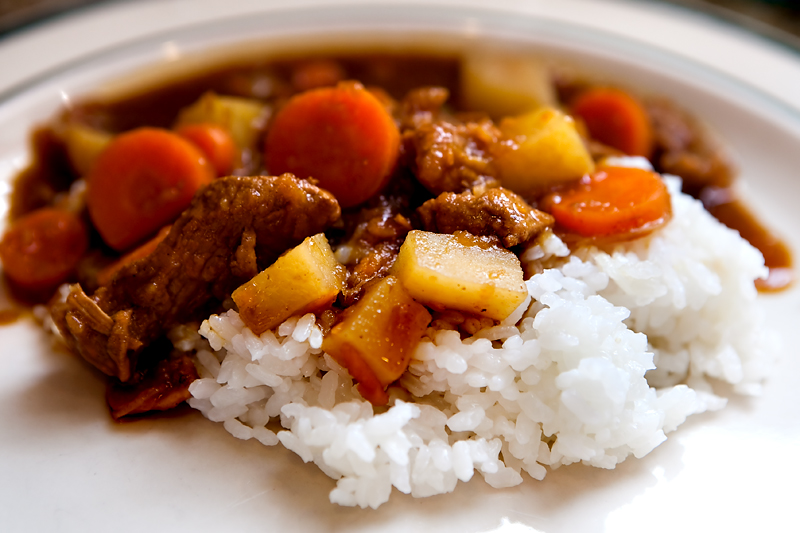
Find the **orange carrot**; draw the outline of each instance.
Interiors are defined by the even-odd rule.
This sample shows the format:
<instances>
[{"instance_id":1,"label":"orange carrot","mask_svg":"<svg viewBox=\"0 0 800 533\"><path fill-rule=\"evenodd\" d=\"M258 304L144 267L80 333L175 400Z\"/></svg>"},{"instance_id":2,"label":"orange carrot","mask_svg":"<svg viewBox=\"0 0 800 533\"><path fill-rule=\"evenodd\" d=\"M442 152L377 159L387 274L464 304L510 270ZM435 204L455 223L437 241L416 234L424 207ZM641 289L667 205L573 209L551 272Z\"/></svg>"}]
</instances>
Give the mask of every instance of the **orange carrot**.
<instances>
[{"instance_id":1,"label":"orange carrot","mask_svg":"<svg viewBox=\"0 0 800 533\"><path fill-rule=\"evenodd\" d=\"M399 131L391 116L379 100L359 84L351 82L305 92L293 97L277 115L268 132L265 144L265 157L268 170L274 174L290 172L301 178L314 177L323 188L333 193L343 207L354 206L368 199L384 187L393 172L399 153Z\"/></svg>"},{"instance_id":2,"label":"orange carrot","mask_svg":"<svg viewBox=\"0 0 800 533\"><path fill-rule=\"evenodd\" d=\"M191 142L200 149L214 168L218 176L228 176L233 169L237 152L237 147L231 135L226 129L211 123L197 123L195 124L187 124L178 128L175 133Z\"/></svg>"},{"instance_id":3,"label":"orange carrot","mask_svg":"<svg viewBox=\"0 0 800 533\"><path fill-rule=\"evenodd\" d=\"M553 215L558 226L585 237L599 237L632 238L653 230L667 222L671 216L670 195L664 183L657 174L643 169L623 167L601 167L598 171L582 180L578 185L561 192L552 193L542 200L542 208Z\"/></svg>"},{"instance_id":4,"label":"orange carrot","mask_svg":"<svg viewBox=\"0 0 800 533\"><path fill-rule=\"evenodd\" d=\"M642 104L628 93L614 88L592 88L580 94L571 106L572 113L584 121L592 138L630 155L650 157L653 147L653 129L648 115Z\"/></svg>"},{"instance_id":5,"label":"orange carrot","mask_svg":"<svg viewBox=\"0 0 800 533\"><path fill-rule=\"evenodd\" d=\"M164 227L151 239L126 254L114 262L102 269L97 275L97 283L102 286L109 285L118 271L122 269L123 267L149 255L155 250L160 242L168 235L171 225Z\"/></svg>"},{"instance_id":6,"label":"orange carrot","mask_svg":"<svg viewBox=\"0 0 800 533\"><path fill-rule=\"evenodd\" d=\"M152 128L140 128L117 136L101 154L88 177L87 205L92 221L107 244L119 251L126 250L170 222L187 207L196 191L214 178L214 171L200 150L187 140L167 130Z\"/></svg>"},{"instance_id":7,"label":"orange carrot","mask_svg":"<svg viewBox=\"0 0 800 533\"><path fill-rule=\"evenodd\" d=\"M299 92L321 87L333 86L345 79L346 75L341 65L337 62L330 60L317 60L304 63L298 66L293 70L291 78L293 87Z\"/></svg>"},{"instance_id":8,"label":"orange carrot","mask_svg":"<svg viewBox=\"0 0 800 533\"><path fill-rule=\"evenodd\" d=\"M23 289L31 291L38 291L53 288L73 274L79 261L88 248L87 230L83 222L73 213L59 209L47 207L36 210L15 221L4 235L0 247L0 255L5 273L10 280Z\"/></svg>"}]
</instances>

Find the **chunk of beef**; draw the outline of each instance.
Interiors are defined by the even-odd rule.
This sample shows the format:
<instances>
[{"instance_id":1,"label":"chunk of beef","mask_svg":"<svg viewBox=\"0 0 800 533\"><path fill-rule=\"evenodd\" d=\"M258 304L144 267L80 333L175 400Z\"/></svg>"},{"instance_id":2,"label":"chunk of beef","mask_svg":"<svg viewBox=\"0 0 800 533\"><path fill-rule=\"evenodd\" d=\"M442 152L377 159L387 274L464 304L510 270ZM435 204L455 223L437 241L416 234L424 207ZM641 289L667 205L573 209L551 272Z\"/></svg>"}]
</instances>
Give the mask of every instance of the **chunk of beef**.
<instances>
[{"instance_id":1,"label":"chunk of beef","mask_svg":"<svg viewBox=\"0 0 800 533\"><path fill-rule=\"evenodd\" d=\"M475 235L489 236L493 235L499 238L507 248L527 241L553 225L554 220L551 215L533 208L518 195L504 188L494 188L477 195L466 192L458 194L454 193L443 193L437 197L426 202L418 208L417 212L425 230L441 233L453 233L459 230L463 230Z\"/></svg>"},{"instance_id":2,"label":"chunk of beef","mask_svg":"<svg viewBox=\"0 0 800 533\"><path fill-rule=\"evenodd\" d=\"M684 181L684 191L697 195L706 186L726 187L731 185L735 176L735 170L728 156L719 144L693 119L673 104L663 99L652 99L646 102L646 107L654 128L655 148L654 163L659 171L680 176Z\"/></svg>"},{"instance_id":3,"label":"chunk of beef","mask_svg":"<svg viewBox=\"0 0 800 533\"><path fill-rule=\"evenodd\" d=\"M500 132L490 119L485 117L476 118L463 122L445 115L441 109L448 96L446 89L431 87L412 91L401 104L401 125L404 159L422 185L434 194L450 191L455 192L498 186L492 167L488 148L499 140Z\"/></svg>"},{"instance_id":4,"label":"chunk of beef","mask_svg":"<svg viewBox=\"0 0 800 533\"><path fill-rule=\"evenodd\" d=\"M408 208L408 195L382 195L372 201L370 206L357 212L347 213L348 238L346 247L349 251L346 261L348 269L347 283L342 292L341 303L345 306L351 305L360 298L365 285L372 280L385 276L393 264L405 236L412 228L411 222L404 214Z\"/></svg>"},{"instance_id":5,"label":"chunk of beef","mask_svg":"<svg viewBox=\"0 0 800 533\"><path fill-rule=\"evenodd\" d=\"M160 411L172 409L190 398L189 385L199 377L189 354L182 352L173 352L168 358L159 360L154 366L144 373L142 379L135 383L123 384L116 380L109 380L106 393L106 397L112 416L116 420L126 416L144 413L152 411Z\"/></svg>"},{"instance_id":6,"label":"chunk of beef","mask_svg":"<svg viewBox=\"0 0 800 533\"><path fill-rule=\"evenodd\" d=\"M201 190L174 224L169 234L150 255L121 269L110 286L101 288L90 298L79 285L73 286L65 302L52 306L53 318L70 347L103 372L125 382L131 379L139 352L172 325L186 321L213 299L221 302L240 284L255 272L268 266L286 249L299 243L306 237L323 231L340 217L340 209L334 197L311 183L287 174L277 177L229 177L216 180Z\"/></svg>"},{"instance_id":7,"label":"chunk of beef","mask_svg":"<svg viewBox=\"0 0 800 533\"><path fill-rule=\"evenodd\" d=\"M449 97L449 90L443 87L424 87L410 91L400 103L399 110L400 129L404 131L414 129L424 124L433 122L442 112L442 108Z\"/></svg>"}]
</instances>

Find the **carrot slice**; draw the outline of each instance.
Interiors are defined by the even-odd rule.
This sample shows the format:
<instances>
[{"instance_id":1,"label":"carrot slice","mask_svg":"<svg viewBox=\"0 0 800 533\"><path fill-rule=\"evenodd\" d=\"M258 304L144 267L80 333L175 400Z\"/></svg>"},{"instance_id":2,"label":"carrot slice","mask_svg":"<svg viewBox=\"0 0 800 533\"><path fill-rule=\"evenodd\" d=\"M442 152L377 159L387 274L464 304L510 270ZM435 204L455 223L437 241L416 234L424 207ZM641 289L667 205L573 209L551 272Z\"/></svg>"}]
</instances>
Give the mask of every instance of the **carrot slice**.
<instances>
[{"instance_id":1,"label":"carrot slice","mask_svg":"<svg viewBox=\"0 0 800 533\"><path fill-rule=\"evenodd\" d=\"M332 192L343 207L354 206L366 200L385 186L394 170L399 153L399 131L390 114L377 98L359 84L350 82L331 87L310 90L293 97L276 116L265 140L265 160L271 174L290 172L301 178L314 177L322 187Z\"/></svg>"},{"instance_id":2,"label":"carrot slice","mask_svg":"<svg viewBox=\"0 0 800 533\"><path fill-rule=\"evenodd\" d=\"M604 167L582 180L578 185L564 191L552 193L543 199L542 208L551 213L560 227L585 237L635 237L653 230L667 222L671 216L670 195L663 181L653 172L637 168L619 167Z\"/></svg>"},{"instance_id":3,"label":"carrot slice","mask_svg":"<svg viewBox=\"0 0 800 533\"><path fill-rule=\"evenodd\" d=\"M592 138L630 155L649 157L652 153L654 140L653 128L647 112L639 101L629 94L619 89L602 87L590 89L580 94L571 107L572 114L582 119L586 125Z\"/></svg>"},{"instance_id":4,"label":"carrot slice","mask_svg":"<svg viewBox=\"0 0 800 533\"><path fill-rule=\"evenodd\" d=\"M92 221L107 244L118 251L126 250L173 220L190 202L196 191L214 178L214 171L200 150L187 140L169 131L155 128L140 128L117 136L101 154L88 177L87 205Z\"/></svg>"},{"instance_id":5,"label":"carrot slice","mask_svg":"<svg viewBox=\"0 0 800 533\"><path fill-rule=\"evenodd\" d=\"M341 65L337 61L323 59L304 63L296 67L292 73L291 79L293 87L299 92L326 86L334 86L341 81L345 79L346 74Z\"/></svg>"},{"instance_id":6,"label":"carrot slice","mask_svg":"<svg viewBox=\"0 0 800 533\"><path fill-rule=\"evenodd\" d=\"M122 269L123 267L149 255L157 248L158 244L166 238L172 226L170 225L164 227L151 239L126 254L114 262L102 269L97 275L97 283L102 286L109 285L118 271Z\"/></svg>"},{"instance_id":7,"label":"carrot slice","mask_svg":"<svg viewBox=\"0 0 800 533\"><path fill-rule=\"evenodd\" d=\"M25 290L36 291L53 288L73 274L79 261L88 248L87 230L83 222L73 213L59 209L47 207L32 212L19 219L6 231L0 244L0 255L5 273L10 280Z\"/></svg>"},{"instance_id":8,"label":"carrot slice","mask_svg":"<svg viewBox=\"0 0 800 533\"><path fill-rule=\"evenodd\" d=\"M237 147L230 133L225 129L217 125L209 123L196 123L194 124L187 124L178 128L175 133L191 142L200 149L214 168L217 176L225 176L230 174L233 169L237 153Z\"/></svg>"}]
</instances>

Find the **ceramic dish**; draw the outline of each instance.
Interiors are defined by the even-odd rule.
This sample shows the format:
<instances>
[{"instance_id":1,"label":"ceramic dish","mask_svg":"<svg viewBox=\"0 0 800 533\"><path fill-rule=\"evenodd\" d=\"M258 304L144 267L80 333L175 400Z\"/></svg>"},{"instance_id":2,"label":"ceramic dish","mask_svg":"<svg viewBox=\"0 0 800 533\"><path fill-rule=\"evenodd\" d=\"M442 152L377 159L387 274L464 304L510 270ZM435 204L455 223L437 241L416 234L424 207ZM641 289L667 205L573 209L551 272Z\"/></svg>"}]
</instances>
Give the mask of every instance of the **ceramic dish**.
<instances>
[{"instance_id":1,"label":"ceramic dish","mask_svg":"<svg viewBox=\"0 0 800 533\"><path fill-rule=\"evenodd\" d=\"M800 289L762 297L771 323L785 341L780 361L761 398L733 397L725 411L695 416L644 459L630 458L611 472L574 464L548 473L544 481L530 480L512 489L494 490L480 480L459 484L454 493L418 501L398 493L376 511L336 507L327 501L335 482L285 449L236 440L197 413L113 424L103 401L104 379L86 365L51 346L46 335L25 318L0 328L0 350L5 369L0 375L0 528L4 531L321 531L543 531L633 531L784 530L794 517L789 478L800 469L800 396L794 383L800 369L793 338L800 311ZM116 80L139 81L145 65L185 66L183 58L245 41L249 48L332 42L464 47L491 43L555 55L601 75L645 91L669 96L704 119L732 149L741 167L742 185L756 209L800 251L797 170L800 164L800 59L792 53L713 22L654 4L568 1L558 7L502 1L488 9L471 2L336 5L325 1L312 10L308 1L289 9L284 2L192 2L165 2L122 3L87 12L0 43L0 70L10 73L0 84L0 195L5 203L11 176L26 163L26 136L31 127L88 90L117 88ZM7 295L0 295L0 309L10 305Z\"/></svg>"}]
</instances>

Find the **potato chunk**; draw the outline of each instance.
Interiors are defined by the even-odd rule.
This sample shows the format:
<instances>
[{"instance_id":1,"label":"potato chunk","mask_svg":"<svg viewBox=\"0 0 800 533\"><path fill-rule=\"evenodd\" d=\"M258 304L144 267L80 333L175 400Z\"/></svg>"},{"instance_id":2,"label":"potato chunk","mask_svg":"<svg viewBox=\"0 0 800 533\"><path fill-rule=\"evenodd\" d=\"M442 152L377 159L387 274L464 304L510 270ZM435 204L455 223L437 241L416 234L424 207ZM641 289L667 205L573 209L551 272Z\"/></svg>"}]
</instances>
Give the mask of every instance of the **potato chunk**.
<instances>
[{"instance_id":1,"label":"potato chunk","mask_svg":"<svg viewBox=\"0 0 800 533\"><path fill-rule=\"evenodd\" d=\"M182 110L175 125L176 128L187 124L202 123L211 123L226 129L231 135L235 143L240 150L251 149L255 148L267 118L268 107L257 100L230 96L221 96L210 92L203 95L198 101Z\"/></svg>"},{"instance_id":2,"label":"potato chunk","mask_svg":"<svg viewBox=\"0 0 800 533\"><path fill-rule=\"evenodd\" d=\"M523 273L519 259L511 251L489 243L466 232L457 232L452 235L413 230L407 235L391 272L398 277L413 298L435 309L448 308L473 313L496 320L505 319L524 301L528 293L523 278Z\"/></svg>"},{"instance_id":3,"label":"potato chunk","mask_svg":"<svg viewBox=\"0 0 800 533\"><path fill-rule=\"evenodd\" d=\"M344 267L336 260L324 234L320 233L306 239L299 245L282 255L275 263L235 290L232 294L232 298L238 307L240 316L244 323L257 335L278 325L294 314L319 311L330 305L343 287L346 273Z\"/></svg>"},{"instance_id":4,"label":"potato chunk","mask_svg":"<svg viewBox=\"0 0 800 533\"><path fill-rule=\"evenodd\" d=\"M499 143L494 153L496 166L500 180L504 186L522 195L534 194L553 185L578 179L594 170L593 161L576 129L572 118L553 108L543 108L534 112L502 120L499 126L504 137L513 143Z\"/></svg>"},{"instance_id":5,"label":"potato chunk","mask_svg":"<svg viewBox=\"0 0 800 533\"><path fill-rule=\"evenodd\" d=\"M388 276L369 286L361 299L343 313L341 321L335 325L323 342L323 349L337 361L344 366L359 383L359 390L364 397L375 404L384 404L388 399L384 391L387 386L399 378L407 368L413 351L431 320L431 316L424 306L414 301L396 277Z\"/></svg>"},{"instance_id":6,"label":"potato chunk","mask_svg":"<svg viewBox=\"0 0 800 533\"><path fill-rule=\"evenodd\" d=\"M64 133L64 137L68 155L71 163L76 172L81 176L88 175L97 158L110 142L113 138L112 134L78 123L69 123L65 128Z\"/></svg>"},{"instance_id":7,"label":"potato chunk","mask_svg":"<svg viewBox=\"0 0 800 533\"><path fill-rule=\"evenodd\" d=\"M473 110L487 112L494 118L524 113L545 106L555 105L557 99L547 66L540 58L524 55L510 55L508 51L498 52L476 51L466 56L463 61L461 85L466 105Z\"/></svg>"}]
</instances>

